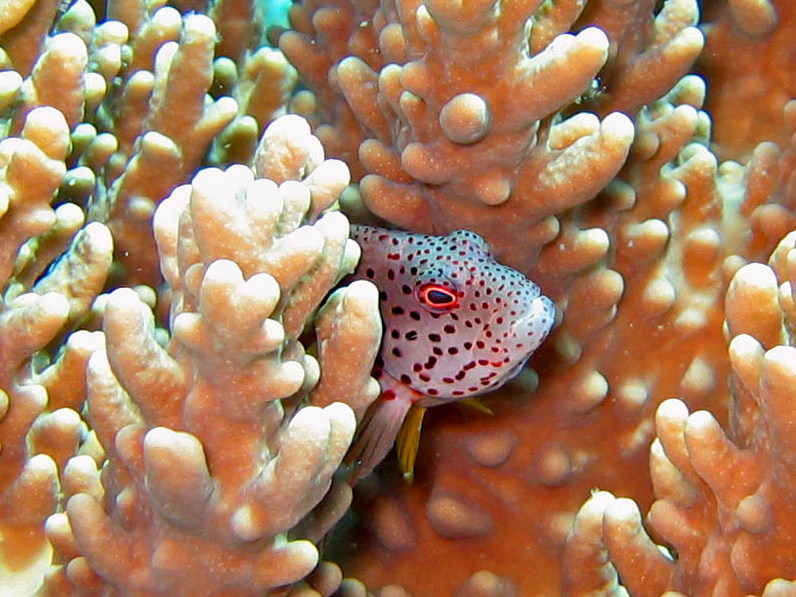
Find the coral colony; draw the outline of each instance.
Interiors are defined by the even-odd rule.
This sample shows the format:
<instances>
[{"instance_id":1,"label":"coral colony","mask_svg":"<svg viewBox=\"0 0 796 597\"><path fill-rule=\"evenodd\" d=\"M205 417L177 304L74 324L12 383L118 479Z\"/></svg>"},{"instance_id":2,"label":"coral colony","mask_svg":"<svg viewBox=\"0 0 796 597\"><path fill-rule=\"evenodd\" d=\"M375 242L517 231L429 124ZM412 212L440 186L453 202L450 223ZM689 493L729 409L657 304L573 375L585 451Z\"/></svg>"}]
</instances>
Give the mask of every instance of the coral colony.
<instances>
[{"instance_id":1,"label":"coral colony","mask_svg":"<svg viewBox=\"0 0 796 597\"><path fill-rule=\"evenodd\" d=\"M796 4L785 0L299 0L284 14L256 0L3 0L0 4L0 550L0 596L287 597L783 596L796 594L796 339L796 109L793 60ZM344 461L382 390L376 377L383 325L379 290L370 279L347 280L361 258L352 223L445 237L457 229L485 238L499 262L532 279L555 304L555 327L518 376L471 408L457 403L428 410L411 483L391 455L355 485ZM424 289L427 302L449 305L444 291Z\"/></svg>"}]
</instances>

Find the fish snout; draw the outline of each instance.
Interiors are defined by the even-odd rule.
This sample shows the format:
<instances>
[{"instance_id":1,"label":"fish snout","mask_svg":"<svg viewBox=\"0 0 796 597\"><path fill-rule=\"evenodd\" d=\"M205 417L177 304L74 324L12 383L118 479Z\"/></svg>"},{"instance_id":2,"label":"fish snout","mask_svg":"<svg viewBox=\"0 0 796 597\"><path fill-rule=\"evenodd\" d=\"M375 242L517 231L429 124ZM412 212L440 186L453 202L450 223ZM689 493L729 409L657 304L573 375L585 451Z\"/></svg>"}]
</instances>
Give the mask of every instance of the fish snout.
<instances>
[{"instance_id":1,"label":"fish snout","mask_svg":"<svg viewBox=\"0 0 796 597\"><path fill-rule=\"evenodd\" d=\"M523 343L528 351L532 352L538 348L547 336L552 328L555 321L555 306L551 299L545 296L539 296L532 300L529 308L522 317L515 320L514 329L515 336L519 342Z\"/></svg>"}]
</instances>

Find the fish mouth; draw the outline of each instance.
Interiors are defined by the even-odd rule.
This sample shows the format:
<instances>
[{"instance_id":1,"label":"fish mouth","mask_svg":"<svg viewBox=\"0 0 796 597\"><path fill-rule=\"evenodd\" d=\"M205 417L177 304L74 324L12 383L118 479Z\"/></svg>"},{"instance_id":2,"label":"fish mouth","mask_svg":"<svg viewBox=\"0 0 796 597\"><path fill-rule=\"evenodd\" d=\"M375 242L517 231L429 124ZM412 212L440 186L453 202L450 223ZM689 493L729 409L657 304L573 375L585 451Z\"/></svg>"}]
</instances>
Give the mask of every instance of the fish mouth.
<instances>
[{"instance_id":1,"label":"fish mouth","mask_svg":"<svg viewBox=\"0 0 796 597\"><path fill-rule=\"evenodd\" d=\"M532 300L530 307L520 319L516 320L513 329L514 334L518 341L525 343L529 351L533 351L542 343L549 333L552 328L555 321L555 307L553 302L546 296L540 296Z\"/></svg>"}]
</instances>

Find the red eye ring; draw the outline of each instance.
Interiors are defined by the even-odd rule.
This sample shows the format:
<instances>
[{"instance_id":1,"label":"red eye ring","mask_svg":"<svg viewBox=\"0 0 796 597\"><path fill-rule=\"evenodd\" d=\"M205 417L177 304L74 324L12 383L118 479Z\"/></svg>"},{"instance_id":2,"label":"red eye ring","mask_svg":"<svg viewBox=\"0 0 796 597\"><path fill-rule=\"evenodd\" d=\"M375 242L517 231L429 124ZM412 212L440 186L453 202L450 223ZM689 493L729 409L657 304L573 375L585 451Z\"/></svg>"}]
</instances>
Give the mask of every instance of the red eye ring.
<instances>
[{"instance_id":1,"label":"red eye ring","mask_svg":"<svg viewBox=\"0 0 796 597\"><path fill-rule=\"evenodd\" d=\"M420 301L429 308L437 310L448 310L458 305L458 299L456 292L445 286L434 283L430 283L422 286L418 289L417 294Z\"/></svg>"}]
</instances>

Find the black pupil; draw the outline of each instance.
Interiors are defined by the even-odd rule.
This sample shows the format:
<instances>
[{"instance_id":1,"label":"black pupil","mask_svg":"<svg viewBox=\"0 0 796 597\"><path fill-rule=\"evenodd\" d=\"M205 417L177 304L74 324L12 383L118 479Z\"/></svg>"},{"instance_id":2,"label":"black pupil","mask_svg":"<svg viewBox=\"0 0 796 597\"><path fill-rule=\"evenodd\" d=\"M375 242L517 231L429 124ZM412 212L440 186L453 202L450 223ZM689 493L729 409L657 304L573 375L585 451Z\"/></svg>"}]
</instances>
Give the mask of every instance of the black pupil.
<instances>
[{"instance_id":1,"label":"black pupil","mask_svg":"<svg viewBox=\"0 0 796 597\"><path fill-rule=\"evenodd\" d=\"M444 291L432 289L428 291L426 295L427 299L431 304L436 305L445 305L451 302L452 298L450 294Z\"/></svg>"}]
</instances>

